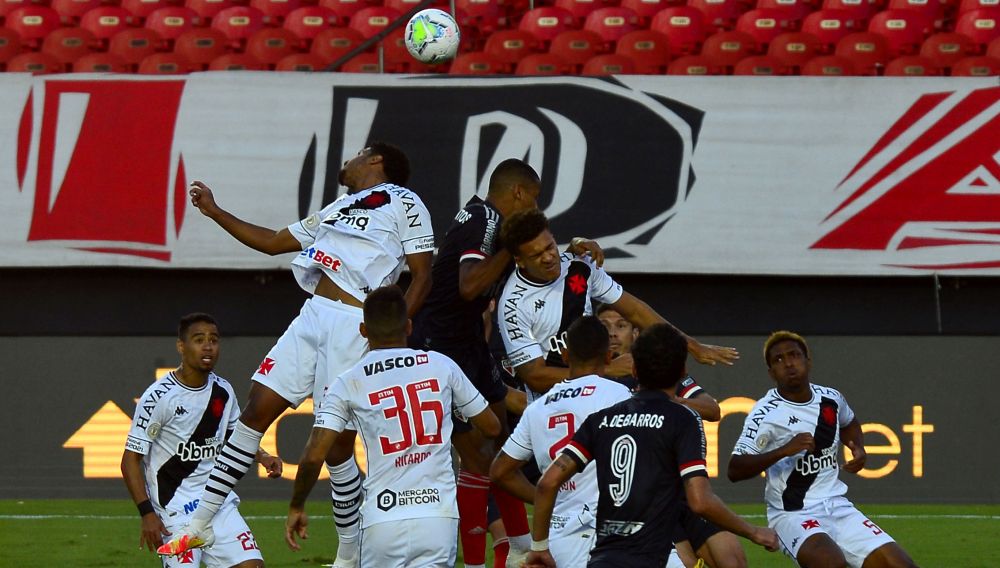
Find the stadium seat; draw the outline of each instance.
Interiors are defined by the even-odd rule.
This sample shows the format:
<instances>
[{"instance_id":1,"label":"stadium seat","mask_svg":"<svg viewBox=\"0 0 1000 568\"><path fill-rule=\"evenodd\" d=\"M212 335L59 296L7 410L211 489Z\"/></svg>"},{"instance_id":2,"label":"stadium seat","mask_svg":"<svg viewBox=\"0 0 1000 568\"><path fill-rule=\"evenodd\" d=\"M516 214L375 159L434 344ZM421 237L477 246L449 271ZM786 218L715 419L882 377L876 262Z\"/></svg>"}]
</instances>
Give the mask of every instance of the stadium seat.
<instances>
[{"instance_id":1,"label":"stadium seat","mask_svg":"<svg viewBox=\"0 0 1000 568\"><path fill-rule=\"evenodd\" d=\"M16 9L8 13L3 26L16 32L21 39L22 46L34 49L38 48L46 35L60 27L60 17L51 7L31 5ZM41 69L46 65L44 61L39 60L30 64ZM18 61L29 62L31 58L24 58Z\"/></svg>"},{"instance_id":2,"label":"stadium seat","mask_svg":"<svg viewBox=\"0 0 1000 568\"><path fill-rule=\"evenodd\" d=\"M711 30L722 31L733 30L739 17L749 9L742 0L688 0L687 6L697 9L703 13L705 25Z\"/></svg>"},{"instance_id":3,"label":"stadium seat","mask_svg":"<svg viewBox=\"0 0 1000 568\"><path fill-rule=\"evenodd\" d=\"M253 57L268 68L272 68L279 61L285 57L296 53L296 46L300 43L296 35L283 28L262 28L248 38L245 52Z\"/></svg>"},{"instance_id":4,"label":"stadium seat","mask_svg":"<svg viewBox=\"0 0 1000 568\"><path fill-rule=\"evenodd\" d=\"M884 67L891 58L887 40L881 35L869 32L856 32L844 37L838 43L835 54L851 61L855 72L860 75L872 76L881 75Z\"/></svg>"},{"instance_id":5,"label":"stadium seat","mask_svg":"<svg viewBox=\"0 0 1000 568\"><path fill-rule=\"evenodd\" d=\"M466 52L458 55L453 61L449 69L449 75L498 75L504 72L504 63L486 52Z\"/></svg>"},{"instance_id":6,"label":"stadium seat","mask_svg":"<svg viewBox=\"0 0 1000 568\"><path fill-rule=\"evenodd\" d=\"M670 62L671 57L668 39L663 34L650 30L638 30L629 33L618 40L615 52L630 57L635 65L636 74L664 74Z\"/></svg>"},{"instance_id":7,"label":"stadium seat","mask_svg":"<svg viewBox=\"0 0 1000 568\"><path fill-rule=\"evenodd\" d=\"M185 0L184 6L194 11L199 16L201 24L207 25L219 12L235 5L234 0Z\"/></svg>"},{"instance_id":8,"label":"stadium seat","mask_svg":"<svg viewBox=\"0 0 1000 568\"><path fill-rule=\"evenodd\" d=\"M67 26L73 26L78 25L81 16L88 11L101 5L101 0L51 0L50 6L60 17L62 25Z\"/></svg>"},{"instance_id":9,"label":"stadium seat","mask_svg":"<svg viewBox=\"0 0 1000 568\"><path fill-rule=\"evenodd\" d=\"M944 29L945 23L947 4L939 0L889 0L888 9L894 11L910 11L921 15L925 22L929 23L934 30L939 31Z\"/></svg>"},{"instance_id":10,"label":"stadium seat","mask_svg":"<svg viewBox=\"0 0 1000 568\"><path fill-rule=\"evenodd\" d=\"M497 30L506 27L508 19L500 0L456 0L456 7L462 32L462 43L475 49L481 49L486 37Z\"/></svg>"},{"instance_id":11,"label":"stadium seat","mask_svg":"<svg viewBox=\"0 0 1000 568\"><path fill-rule=\"evenodd\" d=\"M777 12L783 12L788 20L792 23L791 27L797 30L801 27L801 22L807 15L813 11L811 1L803 0L757 0L756 9L762 9L773 10Z\"/></svg>"},{"instance_id":12,"label":"stadium seat","mask_svg":"<svg viewBox=\"0 0 1000 568\"><path fill-rule=\"evenodd\" d=\"M1000 8L1000 1L996 0L961 0L957 9L957 16L969 11L981 9L993 9Z\"/></svg>"},{"instance_id":13,"label":"stadium seat","mask_svg":"<svg viewBox=\"0 0 1000 568\"><path fill-rule=\"evenodd\" d=\"M515 75L524 76L559 75L565 75L570 74L572 70L570 65L558 56L548 53L539 53L528 55L519 61L515 70Z\"/></svg>"},{"instance_id":14,"label":"stadium seat","mask_svg":"<svg viewBox=\"0 0 1000 568\"><path fill-rule=\"evenodd\" d=\"M518 25L518 29L532 34L540 44L542 49L547 49L550 41L560 33L574 28L574 19L571 13L563 9L555 7L540 7L529 11L525 14Z\"/></svg>"},{"instance_id":15,"label":"stadium seat","mask_svg":"<svg viewBox=\"0 0 1000 568\"><path fill-rule=\"evenodd\" d=\"M249 54L241 53L228 53L218 57L211 62L207 68L211 71L259 71L266 70L266 66L261 63Z\"/></svg>"},{"instance_id":16,"label":"stadium seat","mask_svg":"<svg viewBox=\"0 0 1000 568\"><path fill-rule=\"evenodd\" d=\"M7 62L13 57L17 55L21 52L21 43L20 36L13 30L0 27L0 71L4 70Z\"/></svg>"},{"instance_id":17,"label":"stadium seat","mask_svg":"<svg viewBox=\"0 0 1000 568\"><path fill-rule=\"evenodd\" d=\"M804 76L852 76L856 75L853 63L848 59L835 55L824 55L813 58L803 66L801 73Z\"/></svg>"},{"instance_id":18,"label":"stadium seat","mask_svg":"<svg viewBox=\"0 0 1000 568\"><path fill-rule=\"evenodd\" d=\"M659 11L668 7L679 5L684 3L676 0L622 0L620 4L621 7L629 9L636 14L639 19L639 26L642 28L648 28L650 22L653 16Z\"/></svg>"},{"instance_id":19,"label":"stadium seat","mask_svg":"<svg viewBox=\"0 0 1000 568\"><path fill-rule=\"evenodd\" d=\"M706 36L706 31L703 14L700 10L687 6L679 6L662 10L655 15L650 24L650 29L660 33L667 37L671 54L683 55L698 53Z\"/></svg>"},{"instance_id":20,"label":"stadium seat","mask_svg":"<svg viewBox=\"0 0 1000 568\"><path fill-rule=\"evenodd\" d=\"M276 63L275 70L281 72L293 71L308 72L320 72L324 70L327 65L322 58L314 54L308 53L297 53L285 57Z\"/></svg>"},{"instance_id":21,"label":"stadium seat","mask_svg":"<svg viewBox=\"0 0 1000 568\"><path fill-rule=\"evenodd\" d=\"M738 31L727 31L716 33L706 38L702 48L701 55L705 58L714 66L722 68L726 74L731 74L736 64L747 57L758 53L758 48L755 38L748 34Z\"/></svg>"},{"instance_id":22,"label":"stadium seat","mask_svg":"<svg viewBox=\"0 0 1000 568\"><path fill-rule=\"evenodd\" d=\"M722 69L712 65L710 61L702 56L698 55L687 55L678 58L669 64L667 73L670 75L692 75L696 76L705 75L720 75L724 74Z\"/></svg>"},{"instance_id":23,"label":"stadium seat","mask_svg":"<svg viewBox=\"0 0 1000 568\"><path fill-rule=\"evenodd\" d=\"M635 74L636 70L634 62L628 56L616 53L611 54L600 54L593 57L584 64L582 69L581 74L587 76L603 76L612 75Z\"/></svg>"},{"instance_id":24,"label":"stadium seat","mask_svg":"<svg viewBox=\"0 0 1000 568\"><path fill-rule=\"evenodd\" d=\"M945 70L945 74L949 74L951 66L957 61L966 57L975 55L977 51L975 44L966 36L951 32L945 32L932 35L923 42L919 54L928 58L938 67Z\"/></svg>"},{"instance_id":25,"label":"stadium seat","mask_svg":"<svg viewBox=\"0 0 1000 568\"><path fill-rule=\"evenodd\" d=\"M49 33L43 41L41 51L52 55L62 63L66 72L70 69L73 62L85 55L92 53L97 48L97 40L87 29L75 28L60 28Z\"/></svg>"},{"instance_id":26,"label":"stadium seat","mask_svg":"<svg viewBox=\"0 0 1000 568\"><path fill-rule=\"evenodd\" d=\"M242 49L249 37L264 26L263 15L260 11L254 8L242 6L234 6L221 11L212 19L211 27L220 31L226 36L230 46L235 49Z\"/></svg>"},{"instance_id":27,"label":"stadium seat","mask_svg":"<svg viewBox=\"0 0 1000 568\"><path fill-rule=\"evenodd\" d=\"M401 14L406 14L422 2L422 0L383 0L381 3L384 7L391 8L397 11ZM450 7L449 0L437 0L431 3L427 8L436 8L450 13Z\"/></svg>"},{"instance_id":28,"label":"stadium seat","mask_svg":"<svg viewBox=\"0 0 1000 568\"><path fill-rule=\"evenodd\" d=\"M325 29L314 38L311 46L310 52L322 58L328 65L336 61L357 47L364 42L363 36L356 30L344 27Z\"/></svg>"},{"instance_id":29,"label":"stadium seat","mask_svg":"<svg viewBox=\"0 0 1000 568\"><path fill-rule=\"evenodd\" d=\"M605 7L594 11L587 18L584 24L584 29L597 33L604 42L604 51L612 51L618 39L630 32L640 29L639 17L628 8L618 7Z\"/></svg>"},{"instance_id":30,"label":"stadium seat","mask_svg":"<svg viewBox=\"0 0 1000 568\"><path fill-rule=\"evenodd\" d=\"M227 53L228 38L220 31L210 28L196 28L187 31L178 36L174 42L173 51L187 60L197 70L204 70L215 59Z\"/></svg>"},{"instance_id":31,"label":"stadium seat","mask_svg":"<svg viewBox=\"0 0 1000 568\"><path fill-rule=\"evenodd\" d=\"M941 75L940 69L928 58L917 55L908 55L895 58L886 65L884 72L884 76L908 77L913 76L936 76Z\"/></svg>"},{"instance_id":32,"label":"stadium seat","mask_svg":"<svg viewBox=\"0 0 1000 568\"><path fill-rule=\"evenodd\" d=\"M164 49L166 45L160 36L153 30L146 28L134 28L121 31L110 39L109 43L108 52L118 55L129 65L135 67L146 57Z\"/></svg>"},{"instance_id":33,"label":"stadium seat","mask_svg":"<svg viewBox=\"0 0 1000 568\"><path fill-rule=\"evenodd\" d=\"M42 52L27 52L16 55L7 62L7 72L27 72L37 75L59 73L63 72L64 66L55 56Z\"/></svg>"},{"instance_id":34,"label":"stadium seat","mask_svg":"<svg viewBox=\"0 0 1000 568\"><path fill-rule=\"evenodd\" d=\"M769 46L767 54L775 58L793 74L799 74L804 64L814 57L820 54L820 41L814 35L804 32L788 32L775 37Z\"/></svg>"},{"instance_id":35,"label":"stadium seat","mask_svg":"<svg viewBox=\"0 0 1000 568\"><path fill-rule=\"evenodd\" d=\"M339 26L339 18L332 10L319 6L305 6L297 9L288 14L284 21L283 27L295 34L299 41L299 49L308 49L312 42L313 38L325 29Z\"/></svg>"},{"instance_id":36,"label":"stadium seat","mask_svg":"<svg viewBox=\"0 0 1000 568\"><path fill-rule=\"evenodd\" d=\"M338 71L346 73L382 73L379 65L377 55L373 53L361 53L345 63Z\"/></svg>"},{"instance_id":37,"label":"stadium seat","mask_svg":"<svg viewBox=\"0 0 1000 568\"><path fill-rule=\"evenodd\" d=\"M301 6L300 0L250 0L250 6L260 11L263 15L265 24L274 26L281 25L289 14Z\"/></svg>"},{"instance_id":38,"label":"stadium seat","mask_svg":"<svg viewBox=\"0 0 1000 568\"><path fill-rule=\"evenodd\" d=\"M846 11L834 9L824 9L809 14L803 21L801 31L812 35L819 40L820 51L824 54L832 53L840 39L856 31L861 31L862 22Z\"/></svg>"},{"instance_id":39,"label":"stadium seat","mask_svg":"<svg viewBox=\"0 0 1000 568\"><path fill-rule=\"evenodd\" d=\"M175 53L156 53L146 57L140 62L137 73L145 75L170 75L185 74L194 70L193 65L182 56Z\"/></svg>"},{"instance_id":40,"label":"stadium seat","mask_svg":"<svg viewBox=\"0 0 1000 568\"><path fill-rule=\"evenodd\" d=\"M504 72L512 72L520 60L527 56L541 51L538 41L533 34L520 30L500 30L490 35L485 42L484 51L504 64Z\"/></svg>"},{"instance_id":41,"label":"stadium seat","mask_svg":"<svg viewBox=\"0 0 1000 568\"><path fill-rule=\"evenodd\" d=\"M132 15L134 24L139 25L144 25L147 17L157 10L175 5L168 0L121 0L121 7L128 11Z\"/></svg>"},{"instance_id":42,"label":"stadium seat","mask_svg":"<svg viewBox=\"0 0 1000 568\"><path fill-rule=\"evenodd\" d=\"M401 17L401 13L393 9L378 6L361 9L350 20L348 27L356 30L362 34L366 39L378 34L386 28L395 20Z\"/></svg>"},{"instance_id":43,"label":"stadium seat","mask_svg":"<svg viewBox=\"0 0 1000 568\"><path fill-rule=\"evenodd\" d=\"M364 0L319 0L319 5L326 8L330 9L336 13L340 19L342 25L346 26L357 12L369 6Z\"/></svg>"},{"instance_id":44,"label":"stadium seat","mask_svg":"<svg viewBox=\"0 0 1000 568\"><path fill-rule=\"evenodd\" d=\"M127 10L117 6L103 6L90 10L81 17L80 26L91 31L104 46L112 36L132 26L132 16Z\"/></svg>"},{"instance_id":45,"label":"stadium seat","mask_svg":"<svg viewBox=\"0 0 1000 568\"><path fill-rule=\"evenodd\" d=\"M752 35L761 49L765 49L776 36L789 31L796 31L793 22L785 12L777 10L765 9L756 9L744 13L737 21L735 30Z\"/></svg>"},{"instance_id":46,"label":"stadium seat","mask_svg":"<svg viewBox=\"0 0 1000 568\"><path fill-rule=\"evenodd\" d=\"M868 21L880 10L879 6L884 4L884 2L875 2L871 0L823 0L822 7L823 10L837 10L846 14L857 23L856 27L859 28L867 26Z\"/></svg>"},{"instance_id":47,"label":"stadium seat","mask_svg":"<svg viewBox=\"0 0 1000 568\"><path fill-rule=\"evenodd\" d=\"M986 55L992 57L1000 59L1000 37L993 39L989 44L986 51Z\"/></svg>"},{"instance_id":48,"label":"stadium seat","mask_svg":"<svg viewBox=\"0 0 1000 568\"><path fill-rule=\"evenodd\" d=\"M926 36L925 32L930 31L930 23L919 13L914 11L900 10L885 10L873 16L869 23L868 31L880 35L886 39L890 57L916 54Z\"/></svg>"},{"instance_id":49,"label":"stadium seat","mask_svg":"<svg viewBox=\"0 0 1000 568\"><path fill-rule=\"evenodd\" d=\"M757 55L745 58L736 64L734 67L733 75L742 76L783 76L791 74L790 69L781 62L778 58L768 55Z\"/></svg>"},{"instance_id":50,"label":"stadium seat","mask_svg":"<svg viewBox=\"0 0 1000 568\"><path fill-rule=\"evenodd\" d=\"M976 56L962 59L953 64L951 72L952 76L965 76L970 77L993 76L1000 75L1000 59L987 56Z\"/></svg>"},{"instance_id":51,"label":"stadium seat","mask_svg":"<svg viewBox=\"0 0 1000 568\"><path fill-rule=\"evenodd\" d=\"M567 11L574 17L574 27L579 28L591 13L605 6L598 0L555 0L554 6Z\"/></svg>"},{"instance_id":52,"label":"stadium seat","mask_svg":"<svg viewBox=\"0 0 1000 568\"><path fill-rule=\"evenodd\" d=\"M574 72L580 72L583 66L588 60L602 52L603 41L601 37L594 32L587 30L570 30L560 34L553 39L549 48L549 52L561 57L564 61L573 66Z\"/></svg>"},{"instance_id":53,"label":"stadium seat","mask_svg":"<svg viewBox=\"0 0 1000 568\"><path fill-rule=\"evenodd\" d=\"M172 47L174 42L180 35L189 30L194 29L199 21L197 14L189 8L177 6L171 6L153 11L146 18L145 27L152 30L158 34L168 49Z\"/></svg>"},{"instance_id":54,"label":"stadium seat","mask_svg":"<svg viewBox=\"0 0 1000 568\"><path fill-rule=\"evenodd\" d=\"M13 11L33 4L32 0L0 0L0 24L2 24L7 14Z\"/></svg>"},{"instance_id":55,"label":"stadium seat","mask_svg":"<svg viewBox=\"0 0 1000 568\"><path fill-rule=\"evenodd\" d=\"M991 41L1000 36L1000 8L993 9L980 9L967 11L958 17L954 31L970 38L977 47L978 53L983 53L986 47Z\"/></svg>"},{"instance_id":56,"label":"stadium seat","mask_svg":"<svg viewBox=\"0 0 1000 568\"><path fill-rule=\"evenodd\" d=\"M72 69L73 73L129 73L131 70L129 65L119 56L112 53L98 52L83 56L74 63Z\"/></svg>"},{"instance_id":57,"label":"stadium seat","mask_svg":"<svg viewBox=\"0 0 1000 568\"><path fill-rule=\"evenodd\" d=\"M401 27L392 32L379 43L383 51L383 72L390 73L401 73L416 72L418 63L410 54L406 47L404 37L405 33L405 29Z\"/></svg>"}]
</instances>

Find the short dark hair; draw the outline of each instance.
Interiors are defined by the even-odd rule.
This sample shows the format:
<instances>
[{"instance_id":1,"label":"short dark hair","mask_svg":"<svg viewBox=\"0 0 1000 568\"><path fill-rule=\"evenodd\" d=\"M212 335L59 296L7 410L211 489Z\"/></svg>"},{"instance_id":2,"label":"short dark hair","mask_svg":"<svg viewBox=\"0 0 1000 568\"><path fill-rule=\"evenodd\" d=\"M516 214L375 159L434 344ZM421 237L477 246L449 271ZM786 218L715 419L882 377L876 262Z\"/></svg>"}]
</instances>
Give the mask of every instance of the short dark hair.
<instances>
[{"instance_id":1,"label":"short dark hair","mask_svg":"<svg viewBox=\"0 0 1000 568\"><path fill-rule=\"evenodd\" d=\"M363 308L364 321L368 337L377 341L383 341L392 340L406 335L406 325L408 318L406 300L400 288L394 284L376 289L366 297Z\"/></svg>"},{"instance_id":2,"label":"short dark hair","mask_svg":"<svg viewBox=\"0 0 1000 568\"><path fill-rule=\"evenodd\" d=\"M763 354L765 359L766 365L770 368L771 364L769 356L769 350L777 343L784 341L793 341L799 345L807 360L810 357L809 350L806 340L800 335L794 332L785 330L781 330L772 333L765 342Z\"/></svg>"},{"instance_id":3,"label":"short dark hair","mask_svg":"<svg viewBox=\"0 0 1000 568\"><path fill-rule=\"evenodd\" d=\"M604 313L609 311L613 311L618 314L622 315L620 311L611 303L601 303L595 312L595 316L599 316Z\"/></svg>"},{"instance_id":4,"label":"short dark hair","mask_svg":"<svg viewBox=\"0 0 1000 568\"><path fill-rule=\"evenodd\" d=\"M588 363L596 361L605 361L609 348L609 334L604 325L594 316L582 316L573 322L569 327L567 333L567 356L571 362L582 363Z\"/></svg>"},{"instance_id":5,"label":"short dark hair","mask_svg":"<svg viewBox=\"0 0 1000 568\"><path fill-rule=\"evenodd\" d=\"M405 186L408 181L410 174L410 166L408 157L400 148L392 144L380 141L374 141L369 146L372 155L380 155L383 159L383 168L386 178L389 182L399 186Z\"/></svg>"},{"instance_id":6,"label":"short dark hair","mask_svg":"<svg viewBox=\"0 0 1000 568\"><path fill-rule=\"evenodd\" d=\"M526 185L531 184L540 185L540 178L536 171L527 163L519 159L511 158L504 161L497 165L490 177L488 195L495 195L518 184L522 184Z\"/></svg>"},{"instance_id":7,"label":"short dark hair","mask_svg":"<svg viewBox=\"0 0 1000 568\"><path fill-rule=\"evenodd\" d=\"M501 239L506 249L514 256L519 256L519 247L537 237L549 228L548 220L540 209L532 209L516 213L505 219L501 228Z\"/></svg>"},{"instance_id":8,"label":"short dark hair","mask_svg":"<svg viewBox=\"0 0 1000 568\"><path fill-rule=\"evenodd\" d=\"M186 335L190 328L192 326L196 323L206 323L214 325L218 328L218 324L214 317L206 313L200 312L194 312L181 317L178 324L177 333L177 337L182 341L186 339Z\"/></svg>"},{"instance_id":9,"label":"short dark hair","mask_svg":"<svg viewBox=\"0 0 1000 568\"><path fill-rule=\"evenodd\" d=\"M687 341L675 328L668 324L662 323L650 326L641 333L632 346L632 354L638 382L643 388L658 389L673 388L685 374L687 351Z\"/></svg>"}]
</instances>

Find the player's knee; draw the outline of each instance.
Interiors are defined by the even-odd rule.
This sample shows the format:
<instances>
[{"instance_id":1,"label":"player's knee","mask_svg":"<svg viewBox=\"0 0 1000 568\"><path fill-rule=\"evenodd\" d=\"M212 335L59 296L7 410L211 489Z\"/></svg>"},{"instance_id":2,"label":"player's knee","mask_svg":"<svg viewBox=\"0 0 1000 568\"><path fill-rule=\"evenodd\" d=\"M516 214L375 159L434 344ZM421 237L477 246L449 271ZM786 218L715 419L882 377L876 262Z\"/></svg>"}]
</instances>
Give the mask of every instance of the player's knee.
<instances>
[{"instance_id":1,"label":"player's knee","mask_svg":"<svg viewBox=\"0 0 1000 568\"><path fill-rule=\"evenodd\" d=\"M886 544L879 548L868 557L863 564L863 568L867 568L871 566L890 568L917 568L916 564L898 544L893 542Z\"/></svg>"},{"instance_id":2,"label":"player's knee","mask_svg":"<svg viewBox=\"0 0 1000 568\"><path fill-rule=\"evenodd\" d=\"M796 559L802 568L847 568L848 564L842 550L828 535L820 533L811 537L800 548Z\"/></svg>"}]
</instances>

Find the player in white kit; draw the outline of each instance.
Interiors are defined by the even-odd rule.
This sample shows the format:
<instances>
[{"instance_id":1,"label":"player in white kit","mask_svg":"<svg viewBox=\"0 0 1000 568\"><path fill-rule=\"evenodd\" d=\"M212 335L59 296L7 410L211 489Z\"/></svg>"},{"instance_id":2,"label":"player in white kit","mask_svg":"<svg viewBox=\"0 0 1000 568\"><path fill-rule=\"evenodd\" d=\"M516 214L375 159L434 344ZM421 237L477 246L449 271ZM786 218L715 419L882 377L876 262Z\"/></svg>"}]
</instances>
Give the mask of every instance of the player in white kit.
<instances>
[{"instance_id":1,"label":"player in white kit","mask_svg":"<svg viewBox=\"0 0 1000 568\"><path fill-rule=\"evenodd\" d=\"M494 461L490 472L492 481L530 504L534 501L534 488L520 469L532 458L536 460L539 470L544 471L574 435L578 426L592 413L629 398L631 393L623 384L601 377L610 358L609 337L604 325L594 316L584 316L572 323L567 332L566 358L569 365L569 379L553 386L551 390L528 406L514 431ZM560 488L553 511L549 536L550 551L558 566L570 568L585 567L595 538L598 491L595 466L591 464L582 473ZM519 558L507 557L516 567L526 554Z\"/></svg>"},{"instance_id":2,"label":"player in white kit","mask_svg":"<svg viewBox=\"0 0 1000 568\"><path fill-rule=\"evenodd\" d=\"M191 524L160 549L161 554L175 554L210 543L213 535L206 528L226 496L247 471L249 458L266 430L288 407L298 407L308 396L318 400L333 379L360 359L368 345L358 333L363 299L371 290L396 281L406 263L413 278L405 296L411 315L419 308L430 288L434 240L429 214L418 196L403 186L409 176L409 160L397 147L375 142L344 164L339 180L349 192L313 214L278 231L252 225L217 207L210 189L196 181L191 190L192 203L243 244L269 254L302 251L292 262L293 274L302 288L313 295L264 359L253 378L248 404L218 460ZM349 427L326 456L332 489L334 517L338 534L336 568L356 567L361 478L353 456L355 432Z\"/></svg>"},{"instance_id":3,"label":"player in white kit","mask_svg":"<svg viewBox=\"0 0 1000 568\"><path fill-rule=\"evenodd\" d=\"M152 551L162 544L162 538L186 524L197 504L213 466L214 459L229 432L235 427L240 412L232 386L212 371L219 357L219 333L215 319L205 313L193 313L181 318L178 328L177 350L181 357L180 366L148 387L138 400L121 463L123 478L141 516L140 548L145 545ZM262 568L264 563L253 534L238 511L239 498L231 492L212 523L217 540L211 549L189 551L177 557L161 557L164 568L178 568L183 565L219 567ZM258 449L255 459L266 468L270 477L281 477L282 465L280 459Z\"/></svg>"},{"instance_id":4,"label":"player in white kit","mask_svg":"<svg viewBox=\"0 0 1000 568\"><path fill-rule=\"evenodd\" d=\"M293 550L299 548L295 537L307 538L307 518L303 505L317 478L325 455L349 422L354 421L366 449L368 464L361 514L360 565L367 568L453 567L457 556L458 512L456 502L456 484L451 452L452 410L464 417L489 438L500 433L500 423L478 391L451 359L434 351L418 351L406 347L411 327L402 293L393 285L373 291L365 301L361 333L369 340L370 352L331 384L316 415L314 428L299 465L286 524L286 541Z\"/></svg>"},{"instance_id":5,"label":"player in white kit","mask_svg":"<svg viewBox=\"0 0 1000 568\"><path fill-rule=\"evenodd\" d=\"M866 458L861 427L847 401L837 390L810 383L811 361L807 342L800 335L786 331L772 333L765 343L764 356L770 375L778 385L758 401L748 415L728 466L728 477L732 482L752 478L766 471L765 496L769 526L775 529L785 552L802 567L909 568L916 566L903 549L885 532L856 508L846 497L847 487L839 478L838 455L842 441L852 452L852 458L842 468L855 474L863 468Z\"/></svg>"}]
</instances>

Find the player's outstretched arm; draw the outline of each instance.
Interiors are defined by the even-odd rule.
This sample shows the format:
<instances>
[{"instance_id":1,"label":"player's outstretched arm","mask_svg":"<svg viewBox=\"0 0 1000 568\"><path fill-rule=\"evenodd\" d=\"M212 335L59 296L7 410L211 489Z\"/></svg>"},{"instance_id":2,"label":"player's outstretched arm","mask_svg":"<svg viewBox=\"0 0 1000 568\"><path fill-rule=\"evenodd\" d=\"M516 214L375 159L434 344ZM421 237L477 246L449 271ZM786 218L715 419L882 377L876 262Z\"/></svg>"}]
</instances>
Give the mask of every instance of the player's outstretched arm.
<instances>
[{"instance_id":1,"label":"player's outstretched arm","mask_svg":"<svg viewBox=\"0 0 1000 568\"><path fill-rule=\"evenodd\" d=\"M534 504L531 551L526 559L525 566L537 566L554 567L555 563L548 550L548 540L550 524L556 498L560 487L577 472L577 463L565 454L561 454L545 471L539 480L535 491Z\"/></svg>"},{"instance_id":2,"label":"player's outstretched arm","mask_svg":"<svg viewBox=\"0 0 1000 568\"><path fill-rule=\"evenodd\" d=\"M495 438L501 434L501 425L498 418L488 406L484 411L469 418L470 423L485 436L489 438Z\"/></svg>"},{"instance_id":3,"label":"player's outstretched arm","mask_svg":"<svg viewBox=\"0 0 1000 568\"><path fill-rule=\"evenodd\" d=\"M199 181L193 181L189 190L192 205L215 222L232 236L245 245L258 251L271 255L301 251L301 245L295 237L285 228L277 231L267 228L258 226L240 219L220 207L216 204L211 188Z\"/></svg>"},{"instance_id":4,"label":"player's outstretched arm","mask_svg":"<svg viewBox=\"0 0 1000 568\"><path fill-rule=\"evenodd\" d=\"M418 312L430 291L432 283L432 272L433 252L421 252L404 255L411 277L411 281L404 295L407 305L408 316L412 317Z\"/></svg>"},{"instance_id":5,"label":"player's outstretched arm","mask_svg":"<svg viewBox=\"0 0 1000 568\"><path fill-rule=\"evenodd\" d=\"M539 357L515 367L515 373L518 378L533 391L539 393L545 393L554 385L569 378L569 373L567 368L547 366L543 358Z\"/></svg>"},{"instance_id":6,"label":"player's outstretched arm","mask_svg":"<svg viewBox=\"0 0 1000 568\"><path fill-rule=\"evenodd\" d=\"M301 548L296 540L296 536L304 540L308 538L307 527L308 519L304 511L305 502L318 477L327 453L340 433L326 428L314 427L309 438L297 471L285 529L285 537L286 543L293 551Z\"/></svg>"},{"instance_id":7,"label":"player's outstretched arm","mask_svg":"<svg viewBox=\"0 0 1000 568\"><path fill-rule=\"evenodd\" d=\"M129 450L125 450L121 462L121 470L125 484L134 502L140 510L141 520L141 529L139 543L139 549L146 547L152 552L162 545L162 535L171 536L170 532L166 529L161 520L152 508L146 489L142 464L143 455Z\"/></svg>"},{"instance_id":8,"label":"player's outstretched arm","mask_svg":"<svg viewBox=\"0 0 1000 568\"><path fill-rule=\"evenodd\" d=\"M790 441L780 448L761 454L754 455L748 454L731 456L727 469L727 476L731 482L736 482L751 478L758 475L783 458L795 455L802 451L812 451L815 447L813 436L808 433L799 433Z\"/></svg>"},{"instance_id":9,"label":"player's outstretched arm","mask_svg":"<svg viewBox=\"0 0 1000 568\"><path fill-rule=\"evenodd\" d=\"M852 459L844 464L843 469L855 474L862 469L866 462L867 454L864 446L863 433L860 424L856 417L848 425L840 428L840 436L843 441L844 445L850 449L852 453Z\"/></svg>"},{"instance_id":10,"label":"player's outstretched arm","mask_svg":"<svg viewBox=\"0 0 1000 568\"><path fill-rule=\"evenodd\" d=\"M589 255L595 264L599 267L603 267L605 256L603 249L596 241L582 237L574 237L566 251L574 255L581 257Z\"/></svg>"},{"instance_id":11,"label":"player's outstretched arm","mask_svg":"<svg viewBox=\"0 0 1000 568\"><path fill-rule=\"evenodd\" d=\"M674 401L690 408L699 414L702 420L710 422L717 422L721 420L721 409L716 399L703 390L689 398L677 397L673 397Z\"/></svg>"},{"instance_id":12,"label":"player's outstretched arm","mask_svg":"<svg viewBox=\"0 0 1000 568\"><path fill-rule=\"evenodd\" d=\"M524 475L521 468L528 462L516 459L501 450L494 459L490 468L490 478L492 482L512 495L528 503L532 503L535 498L535 488Z\"/></svg>"},{"instance_id":13,"label":"player's outstretched arm","mask_svg":"<svg viewBox=\"0 0 1000 568\"><path fill-rule=\"evenodd\" d=\"M692 511L724 529L746 538L770 551L777 551L778 543L777 535L772 529L752 525L731 510L719 497L715 495L706 476L697 476L684 479L684 488L688 503Z\"/></svg>"},{"instance_id":14,"label":"player's outstretched arm","mask_svg":"<svg viewBox=\"0 0 1000 568\"><path fill-rule=\"evenodd\" d=\"M512 260L510 253L505 249L501 249L494 255L483 260L467 260L461 263L459 269L459 294L464 301L471 301L482 294L499 280Z\"/></svg>"}]
</instances>

